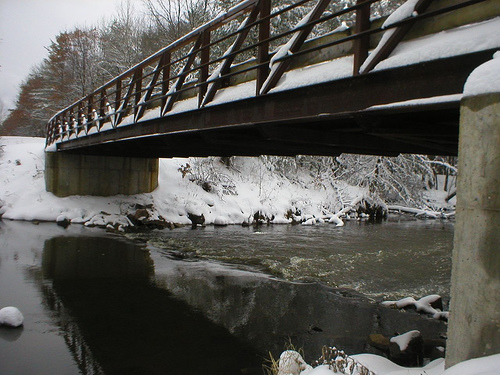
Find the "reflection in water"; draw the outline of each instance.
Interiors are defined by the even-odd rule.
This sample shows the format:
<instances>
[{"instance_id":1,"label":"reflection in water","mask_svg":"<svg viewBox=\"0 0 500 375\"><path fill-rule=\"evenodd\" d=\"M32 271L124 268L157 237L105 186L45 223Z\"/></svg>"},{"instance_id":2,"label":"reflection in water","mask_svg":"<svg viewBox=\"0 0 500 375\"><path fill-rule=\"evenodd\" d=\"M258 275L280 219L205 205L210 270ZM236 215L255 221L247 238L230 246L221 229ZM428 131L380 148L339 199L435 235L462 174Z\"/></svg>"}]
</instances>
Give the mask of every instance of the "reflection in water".
<instances>
[{"instance_id":1,"label":"reflection in water","mask_svg":"<svg viewBox=\"0 0 500 375\"><path fill-rule=\"evenodd\" d=\"M53 288L46 283L41 286L41 291L44 298L44 303L50 310L54 312L58 319L58 324L64 341L78 368L80 373L87 375L105 374L99 363L93 355L91 350L85 340L77 322L65 306Z\"/></svg>"},{"instance_id":2,"label":"reflection in water","mask_svg":"<svg viewBox=\"0 0 500 375\"><path fill-rule=\"evenodd\" d=\"M54 237L45 242L42 262L43 276L50 279L57 280L86 279L102 279L119 278L148 280L154 271L152 262L147 251L141 251L133 244L113 238L100 237Z\"/></svg>"},{"instance_id":3,"label":"reflection in water","mask_svg":"<svg viewBox=\"0 0 500 375\"><path fill-rule=\"evenodd\" d=\"M23 326L15 328L10 327L0 326L0 339L2 339L9 342L13 342L18 340L21 336L24 330Z\"/></svg>"},{"instance_id":4,"label":"reflection in water","mask_svg":"<svg viewBox=\"0 0 500 375\"><path fill-rule=\"evenodd\" d=\"M94 354L95 350L88 345L80 327L80 315L86 312L81 307L71 308L70 303L75 298L83 298L82 301L92 309L100 311L101 307L89 298L90 294L79 296L71 292L71 286L77 284L82 287L81 283L85 280L101 280L104 284L107 279L130 279L147 281L153 271L148 252L141 251L131 244L111 238L95 237L56 237L45 241L42 262L42 270L43 278L53 280L52 284L45 283L41 285L41 291L44 297L44 302L49 309L57 314L62 335L67 346L81 373L86 374L102 374L106 373L101 366L99 361ZM64 290L66 294L62 296L58 289Z\"/></svg>"},{"instance_id":5,"label":"reflection in water","mask_svg":"<svg viewBox=\"0 0 500 375\"><path fill-rule=\"evenodd\" d=\"M6 226L0 221L0 302L20 307L25 317L25 327L17 341L9 341L0 329L0 373L74 374L231 374L262 374L261 365L268 351L278 356L288 338L298 347L303 347L308 361L315 360L324 344L341 347L351 354L367 351L365 340L370 333L392 334L418 328L426 338L436 338L447 329L444 323L422 318L418 315L380 308L365 297L352 291L331 289L315 283L292 283L278 280L263 274L239 269L210 261L179 260L168 251L135 243L79 227L71 227L64 231L55 226L32 226L28 224L10 223ZM19 227L17 233L8 231L13 227Z\"/></svg>"},{"instance_id":6,"label":"reflection in water","mask_svg":"<svg viewBox=\"0 0 500 375\"><path fill-rule=\"evenodd\" d=\"M243 368L260 370L261 359L257 352L233 337L223 328L211 322L201 314L190 308L187 304L172 297L171 293L153 286L149 279L152 274L151 260L148 252L130 243L104 238L97 239L76 237L72 238L65 237L46 240L42 262L44 275L53 281L50 290L43 292L52 311L57 311L68 346L83 373L130 374L144 373L151 374L189 374L193 373L216 374L239 374ZM66 316L70 317L68 322L64 321Z\"/></svg>"},{"instance_id":7,"label":"reflection in water","mask_svg":"<svg viewBox=\"0 0 500 375\"><path fill-rule=\"evenodd\" d=\"M282 351L286 342L290 339L295 346L304 348L307 361L315 360L320 354L323 345L335 346L343 349L350 354L366 352L378 353L366 345L366 339L370 333L381 333L392 337L396 331L403 332L415 329L420 330L425 338L439 340L440 333L446 333L446 325L442 322L422 317L415 313L404 313L391 309L382 308L356 292L325 287L315 283L293 283L282 281L260 274L234 269L208 262L167 262L168 253L152 252L156 270L156 282L206 315L213 321L224 326L235 336L243 339L258 348L270 351L276 356Z\"/></svg>"}]
</instances>

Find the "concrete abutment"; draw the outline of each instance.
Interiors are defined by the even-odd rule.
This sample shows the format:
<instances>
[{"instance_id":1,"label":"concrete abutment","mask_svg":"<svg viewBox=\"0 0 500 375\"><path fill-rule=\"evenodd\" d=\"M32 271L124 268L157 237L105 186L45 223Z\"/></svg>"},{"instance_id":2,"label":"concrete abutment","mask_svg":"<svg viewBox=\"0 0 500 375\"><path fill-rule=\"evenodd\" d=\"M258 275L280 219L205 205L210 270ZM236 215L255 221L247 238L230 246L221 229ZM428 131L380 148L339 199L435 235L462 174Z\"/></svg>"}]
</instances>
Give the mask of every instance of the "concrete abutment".
<instances>
[{"instance_id":1,"label":"concrete abutment","mask_svg":"<svg viewBox=\"0 0 500 375\"><path fill-rule=\"evenodd\" d=\"M450 316L446 361L446 367L470 359L500 353L500 93L493 92L462 98L461 108L459 150L459 173L457 187L457 211L454 240Z\"/></svg>"},{"instance_id":2,"label":"concrete abutment","mask_svg":"<svg viewBox=\"0 0 500 375\"><path fill-rule=\"evenodd\" d=\"M60 152L45 152L45 176L46 190L60 197L75 195L113 196L119 194L129 195L152 192L158 185L159 160L154 158L141 158L106 156L79 155Z\"/></svg>"}]
</instances>

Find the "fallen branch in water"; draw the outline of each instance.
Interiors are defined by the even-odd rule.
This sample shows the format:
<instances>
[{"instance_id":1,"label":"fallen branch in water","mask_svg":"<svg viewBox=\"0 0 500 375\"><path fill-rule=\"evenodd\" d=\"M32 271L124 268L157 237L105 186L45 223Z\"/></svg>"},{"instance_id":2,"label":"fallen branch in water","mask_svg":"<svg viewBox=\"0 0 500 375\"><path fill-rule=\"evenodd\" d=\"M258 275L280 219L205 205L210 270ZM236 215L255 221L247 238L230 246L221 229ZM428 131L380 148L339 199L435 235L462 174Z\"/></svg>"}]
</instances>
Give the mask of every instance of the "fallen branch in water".
<instances>
[{"instance_id":1,"label":"fallen branch in water","mask_svg":"<svg viewBox=\"0 0 500 375\"><path fill-rule=\"evenodd\" d=\"M337 227L338 226L343 226L344 222L340 219L340 217L348 212L355 206L361 202L364 198L364 194L356 198L349 204L348 204L341 210L332 216L329 220L330 223L335 223Z\"/></svg>"},{"instance_id":2,"label":"fallen branch in water","mask_svg":"<svg viewBox=\"0 0 500 375\"><path fill-rule=\"evenodd\" d=\"M415 214L416 217L422 217L420 216L431 218L433 219L444 218L448 219L450 216L454 216L456 212L445 213L437 211L407 207L398 205L391 205L386 207L390 211L394 211Z\"/></svg>"}]
</instances>

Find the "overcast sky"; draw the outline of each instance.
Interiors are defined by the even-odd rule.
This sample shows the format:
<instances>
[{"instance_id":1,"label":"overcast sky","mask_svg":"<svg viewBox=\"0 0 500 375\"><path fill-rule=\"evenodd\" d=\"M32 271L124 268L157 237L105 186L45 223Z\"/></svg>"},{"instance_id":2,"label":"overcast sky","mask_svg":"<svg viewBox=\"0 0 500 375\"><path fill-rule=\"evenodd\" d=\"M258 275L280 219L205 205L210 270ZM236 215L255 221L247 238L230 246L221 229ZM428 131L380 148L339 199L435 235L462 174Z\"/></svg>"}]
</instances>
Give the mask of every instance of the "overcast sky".
<instances>
[{"instance_id":1,"label":"overcast sky","mask_svg":"<svg viewBox=\"0 0 500 375\"><path fill-rule=\"evenodd\" d=\"M95 24L100 20L115 14L118 6L123 0L0 0L0 99L4 104L4 108L12 108L17 97L19 85L27 76L33 66L41 62L48 55L45 47L49 45L56 35L65 30L71 31L75 26L90 26ZM142 0L131 0L139 8Z\"/></svg>"}]
</instances>

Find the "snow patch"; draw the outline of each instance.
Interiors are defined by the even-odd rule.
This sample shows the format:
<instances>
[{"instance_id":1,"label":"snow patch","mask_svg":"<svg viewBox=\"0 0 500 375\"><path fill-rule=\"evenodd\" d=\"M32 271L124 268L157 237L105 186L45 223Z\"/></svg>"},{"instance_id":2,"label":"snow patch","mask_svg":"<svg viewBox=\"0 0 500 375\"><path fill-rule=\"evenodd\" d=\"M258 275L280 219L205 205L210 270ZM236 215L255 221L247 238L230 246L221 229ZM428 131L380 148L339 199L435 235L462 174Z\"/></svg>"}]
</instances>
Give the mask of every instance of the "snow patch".
<instances>
[{"instance_id":1,"label":"snow patch","mask_svg":"<svg viewBox=\"0 0 500 375\"><path fill-rule=\"evenodd\" d=\"M9 306L10 307L5 307L1 309L0 310L0 325L4 325L12 327L18 327L22 325L24 321L24 318L20 310L15 307Z\"/></svg>"},{"instance_id":2,"label":"snow patch","mask_svg":"<svg viewBox=\"0 0 500 375\"><path fill-rule=\"evenodd\" d=\"M491 93L500 93L500 51L498 51L493 55L493 59L481 65L472 72L468 78L464 86L464 97L468 97Z\"/></svg>"},{"instance_id":3,"label":"snow patch","mask_svg":"<svg viewBox=\"0 0 500 375\"><path fill-rule=\"evenodd\" d=\"M412 330L403 334L390 338L390 342L395 343L398 345L401 351L405 351L408 347L409 344L411 340L417 337L421 336L421 335L420 331L416 330Z\"/></svg>"}]
</instances>

